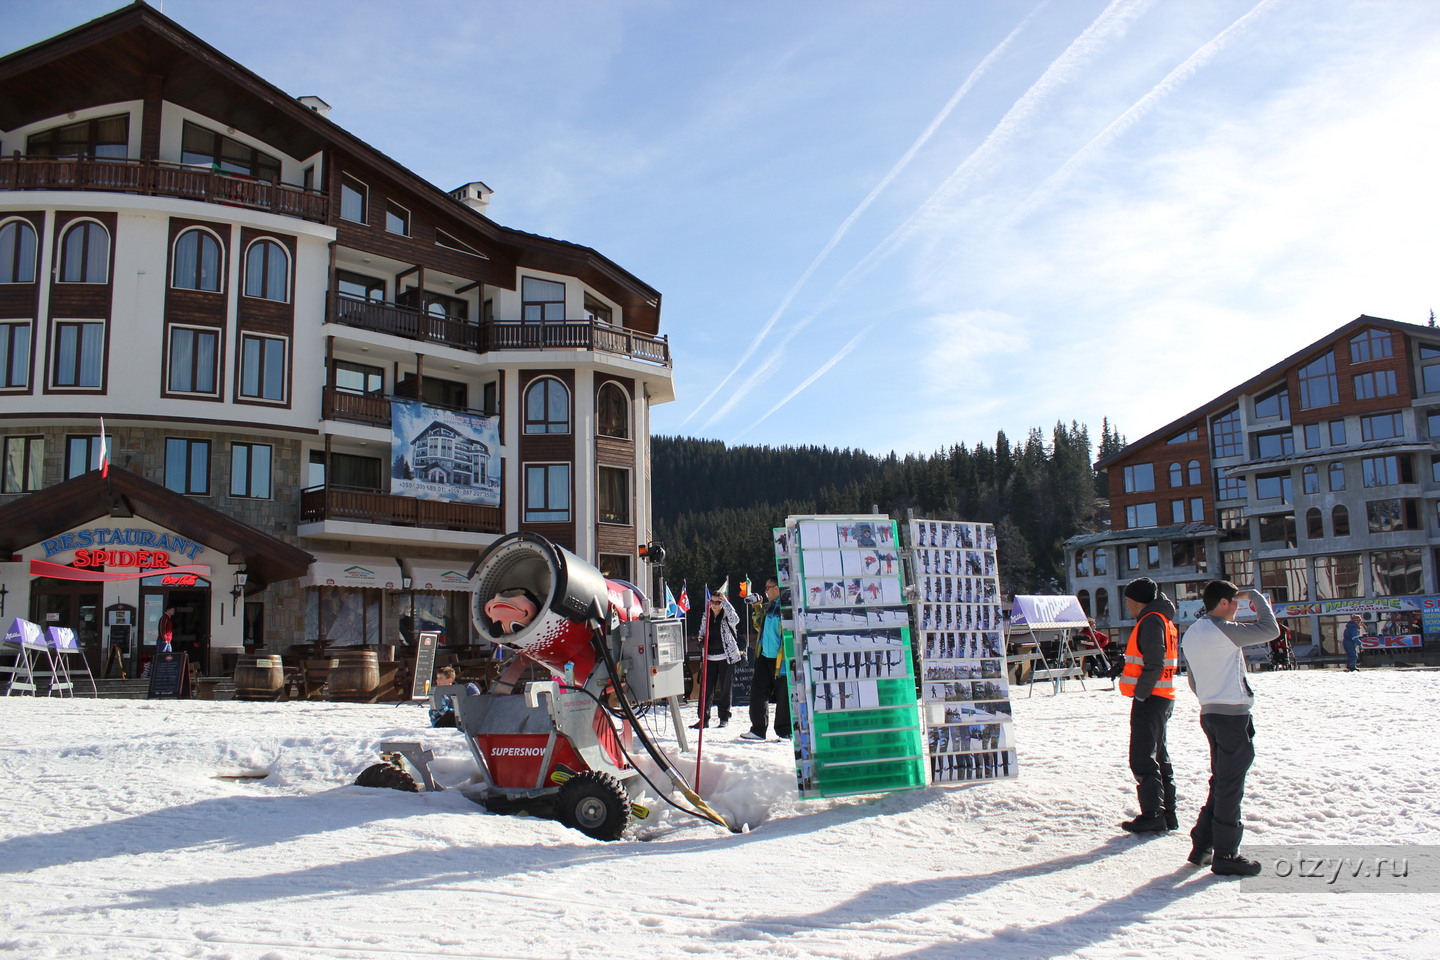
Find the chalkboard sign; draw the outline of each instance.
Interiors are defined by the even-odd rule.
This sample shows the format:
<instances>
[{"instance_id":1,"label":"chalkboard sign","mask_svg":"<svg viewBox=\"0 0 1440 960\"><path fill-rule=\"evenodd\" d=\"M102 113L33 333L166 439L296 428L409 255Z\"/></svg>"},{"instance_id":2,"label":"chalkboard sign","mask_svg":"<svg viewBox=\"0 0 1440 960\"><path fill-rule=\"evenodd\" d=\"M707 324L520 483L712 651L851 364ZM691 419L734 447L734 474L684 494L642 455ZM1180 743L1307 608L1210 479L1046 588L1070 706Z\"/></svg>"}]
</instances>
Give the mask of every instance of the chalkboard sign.
<instances>
[{"instance_id":1,"label":"chalkboard sign","mask_svg":"<svg viewBox=\"0 0 1440 960\"><path fill-rule=\"evenodd\" d=\"M169 654L157 654L151 663L150 681L147 698L189 698L191 694L189 676L188 653L171 653Z\"/></svg>"},{"instance_id":2,"label":"chalkboard sign","mask_svg":"<svg viewBox=\"0 0 1440 960\"><path fill-rule=\"evenodd\" d=\"M434 667L440 633L432 631L424 631L419 634L412 688L411 699L428 699L434 673Z\"/></svg>"}]
</instances>

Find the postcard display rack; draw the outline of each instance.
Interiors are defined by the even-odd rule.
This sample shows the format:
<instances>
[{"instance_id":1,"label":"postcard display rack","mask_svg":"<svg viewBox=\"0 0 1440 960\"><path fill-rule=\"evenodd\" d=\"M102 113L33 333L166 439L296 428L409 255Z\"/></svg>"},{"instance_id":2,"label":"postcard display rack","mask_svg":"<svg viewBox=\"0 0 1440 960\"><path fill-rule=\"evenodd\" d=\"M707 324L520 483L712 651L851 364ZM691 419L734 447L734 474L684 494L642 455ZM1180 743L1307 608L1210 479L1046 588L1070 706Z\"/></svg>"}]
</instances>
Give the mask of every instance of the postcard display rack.
<instances>
[{"instance_id":1,"label":"postcard display rack","mask_svg":"<svg viewBox=\"0 0 1440 960\"><path fill-rule=\"evenodd\" d=\"M904 597L898 530L888 516L855 517L792 517L775 532L777 580L791 591L793 620L785 635L785 656L791 668L792 726L800 797L828 797L919 788L927 784L908 612Z\"/></svg>"},{"instance_id":2,"label":"postcard display rack","mask_svg":"<svg viewBox=\"0 0 1440 960\"><path fill-rule=\"evenodd\" d=\"M996 558L994 525L939 521L913 520L909 522L911 575L915 588L916 645L920 654L921 688L932 784L952 784L1001 779L1017 775Z\"/></svg>"}]
</instances>

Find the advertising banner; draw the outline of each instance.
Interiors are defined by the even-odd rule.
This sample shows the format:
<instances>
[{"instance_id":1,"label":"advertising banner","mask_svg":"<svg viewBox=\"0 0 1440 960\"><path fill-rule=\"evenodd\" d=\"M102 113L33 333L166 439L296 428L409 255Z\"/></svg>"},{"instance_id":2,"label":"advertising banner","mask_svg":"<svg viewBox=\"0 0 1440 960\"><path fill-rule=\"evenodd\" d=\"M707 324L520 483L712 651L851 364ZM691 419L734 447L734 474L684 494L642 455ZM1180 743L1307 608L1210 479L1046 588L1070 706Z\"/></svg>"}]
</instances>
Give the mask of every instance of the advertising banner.
<instances>
[{"instance_id":1,"label":"advertising banner","mask_svg":"<svg viewBox=\"0 0 1440 960\"><path fill-rule=\"evenodd\" d=\"M500 448L497 419L476 414L433 407L416 400L392 399L392 493L413 498L496 506L500 504Z\"/></svg>"}]
</instances>

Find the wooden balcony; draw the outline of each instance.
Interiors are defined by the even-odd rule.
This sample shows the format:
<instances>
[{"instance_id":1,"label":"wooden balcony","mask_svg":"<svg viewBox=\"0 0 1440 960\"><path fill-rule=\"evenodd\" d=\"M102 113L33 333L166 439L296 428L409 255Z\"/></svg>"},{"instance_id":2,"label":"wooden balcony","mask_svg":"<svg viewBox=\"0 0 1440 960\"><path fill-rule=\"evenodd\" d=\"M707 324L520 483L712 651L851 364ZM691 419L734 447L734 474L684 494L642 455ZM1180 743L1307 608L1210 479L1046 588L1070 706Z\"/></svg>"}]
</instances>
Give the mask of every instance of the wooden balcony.
<instances>
[{"instance_id":1,"label":"wooden balcony","mask_svg":"<svg viewBox=\"0 0 1440 960\"><path fill-rule=\"evenodd\" d=\"M462 503L422 500L397 496L381 492L333 486L306 488L301 495L301 523L312 523L332 520L484 533L501 533L503 520L501 508Z\"/></svg>"},{"instance_id":2,"label":"wooden balcony","mask_svg":"<svg viewBox=\"0 0 1440 960\"><path fill-rule=\"evenodd\" d=\"M322 396L322 419L352 422L387 428L391 426L391 401L398 398L387 394L360 394L331 387L325 387ZM475 409L463 409L430 403L426 406L438 407L481 416L498 417L498 412Z\"/></svg>"},{"instance_id":3,"label":"wooden balcony","mask_svg":"<svg viewBox=\"0 0 1440 960\"><path fill-rule=\"evenodd\" d=\"M330 299L330 320L335 323L393 335L407 339L443 344L478 353L505 350L594 350L666 366L670 364L667 339L639 333L587 320L546 323L526 323L507 321L476 323L428 314L392 303L356 300L332 295Z\"/></svg>"},{"instance_id":4,"label":"wooden balcony","mask_svg":"<svg viewBox=\"0 0 1440 960\"><path fill-rule=\"evenodd\" d=\"M116 192L180 198L258 210L319 222L328 220L328 198L320 192L190 165L151 160L29 157L15 155L0 158L0 190L71 190Z\"/></svg>"}]
</instances>

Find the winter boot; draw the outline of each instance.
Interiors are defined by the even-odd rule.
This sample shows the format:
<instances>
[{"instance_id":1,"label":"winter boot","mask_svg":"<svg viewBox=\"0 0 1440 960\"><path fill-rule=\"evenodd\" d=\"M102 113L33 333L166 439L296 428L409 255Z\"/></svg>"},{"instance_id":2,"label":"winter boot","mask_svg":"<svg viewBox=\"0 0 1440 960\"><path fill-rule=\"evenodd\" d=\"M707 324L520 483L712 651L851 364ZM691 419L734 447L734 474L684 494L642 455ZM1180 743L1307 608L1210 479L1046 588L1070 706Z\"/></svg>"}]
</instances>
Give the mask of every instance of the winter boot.
<instances>
[{"instance_id":1,"label":"winter boot","mask_svg":"<svg viewBox=\"0 0 1440 960\"><path fill-rule=\"evenodd\" d=\"M1213 874L1225 876L1255 876L1261 873L1261 863L1246 858L1236 852L1235 854L1220 854L1215 856L1210 870Z\"/></svg>"},{"instance_id":2,"label":"winter boot","mask_svg":"<svg viewBox=\"0 0 1440 960\"><path fill-rule=\"evenodd\" d=\"M1121 823L1121 827L1128 832L1137 834L1142 833L1152 833L1163 832L1168 829L1164 815L1159 813L1143 814L1132 819Z\"/></svg>"},{"instance_id":3,"label":"winter boot","mask_svg":"<svg viewBox=\"0 0 1440 960\"><path fill-rule=\"evenodd\" d=\"M1195 844L1187 857L1187 861L1194 866L1203 866L1212 863L1212 852L1209 847L1205 847Z\"/></svg>"}]
</instances>

